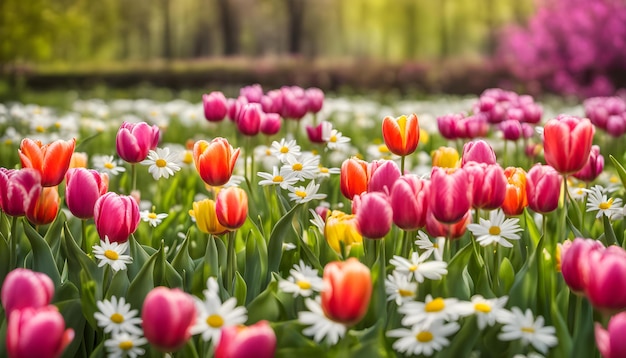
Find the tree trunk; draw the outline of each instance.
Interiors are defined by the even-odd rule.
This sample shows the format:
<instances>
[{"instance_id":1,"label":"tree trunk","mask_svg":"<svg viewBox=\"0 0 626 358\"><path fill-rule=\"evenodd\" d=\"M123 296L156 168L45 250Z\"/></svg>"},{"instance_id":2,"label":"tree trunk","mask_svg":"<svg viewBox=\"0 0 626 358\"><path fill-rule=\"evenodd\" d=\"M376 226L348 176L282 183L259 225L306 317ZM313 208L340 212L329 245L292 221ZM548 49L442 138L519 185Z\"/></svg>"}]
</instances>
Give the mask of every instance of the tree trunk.
<instances>
[{"instance_id":1,"label":"tree trunk","mask_svg":"<svg viewBox=\"0 0 626 358\"><path fill-rule=\"evenodd\" d=\"M239 50L237 27L238 20L236 11L232 7L229 0L217 0L218 10L220 14L223 44L223 53L227 56L238 54Z\"/></svg>"},{"instance_id":2,"label":"tree trunk","mask_svg":"<svg viewBox=\"0 0 626 358\"><path fill-rule=\"evenodd\" d=\"M288 15L289 53L293 55L301 54L302 50L302 43L303 27L305 0L286 0Z\"/></svg>"},{"instance_id":3,"label":"tree trunk","mask_svg":"<svg viewBox=\"0 0 626 358\"><path fill-rule=\"evenodd\" d=\"M162 55L164 59L169 60L173 58L173 55L171 39L171 27L170 4L170 0L161 0L161 8L163 16L162 51Z\"/></svg>"}]
</instances>

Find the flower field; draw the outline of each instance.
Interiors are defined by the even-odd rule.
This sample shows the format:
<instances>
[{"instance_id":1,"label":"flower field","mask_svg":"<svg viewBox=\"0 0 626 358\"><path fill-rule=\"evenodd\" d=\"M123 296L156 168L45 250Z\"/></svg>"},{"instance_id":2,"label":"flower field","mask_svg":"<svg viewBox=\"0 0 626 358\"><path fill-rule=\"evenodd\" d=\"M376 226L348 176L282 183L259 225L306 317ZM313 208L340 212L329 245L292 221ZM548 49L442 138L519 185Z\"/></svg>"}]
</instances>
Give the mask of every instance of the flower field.
<instances>
[{"instance_id":1,"label":"flower field","mask_svg":"<svg viewBox=\"0 0 626 358\"><path fill-rule=\"evenodd\" d=\"M204 95L198 102L135 100L79 100L68 110L16 103L0 104L0 235L1 331L0 355L12 357L323 357L625 357L626 293L626 248L624 215L626 103L622 97L595 97L576 104L541 103L529 96L492 88L475 97L387 101L327 96L317 88L284 87L270 90L253 85L241 88L238 97L228 98L219 90Z\"/></svg>"}]
</instances>

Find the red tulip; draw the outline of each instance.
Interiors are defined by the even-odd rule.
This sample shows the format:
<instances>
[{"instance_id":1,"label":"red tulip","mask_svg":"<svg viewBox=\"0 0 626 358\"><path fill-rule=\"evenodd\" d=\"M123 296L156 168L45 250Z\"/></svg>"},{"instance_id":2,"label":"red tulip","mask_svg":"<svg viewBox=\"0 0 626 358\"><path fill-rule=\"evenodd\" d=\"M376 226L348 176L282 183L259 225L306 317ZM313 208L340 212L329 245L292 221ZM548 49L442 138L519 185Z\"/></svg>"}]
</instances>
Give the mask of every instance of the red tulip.
<instances>
[{"instance_id":1,"label":"red tulip","mask_svg":"<svg viewBox=\"0 0 626 358\"><path fill-rule=\"evenodd\" d=\"M102 241L107 236L111 242L117 242L122 243L127 241L129 236L136 230L140 220L139 208L137 202L130 196L119 195L113 192L107 192L95 201L94 212L94 219L97 231Z\"/></svg>"},{"instance_id":2,"label":"red tulip","mask_svg":"<svg viewBox=\"0 0 626 358\"><path fill-rule=\"evenodd\" d=\"M426 225L426 215L428 211L428 207L430 190L430 182L422 179L414 175L400 177L395 183L391 191L390 199L393 215L393 221L399 228L409 231L416 230Z\"/></svg>"},{"instance_id":3,"label":"red tulip","mask_svg":"<svg viewBox=\"0 0 626 358\"><path fill-rule=\"evenodd\" d=\"M11 271L6 277L2 286L1 297L3 306L7 317L11 316L12 311L27 308L40 308L49 305L54 295L55 286L50 277L45 274L27 269L22 268L18 268Z\"/></svg>"},{"instance_id":4,"label":"red tulip","mask_svg":"<svg viewBox=\"0 0 626 358\"><path fill-rule=\"evenodd\" d=\"M0 168L0 206L7 215L14 216L23 216L27 212L32 211L39 197L42 190L40 173L34 169L30 168L25 168L18 170Z\"/></svg>"},{"instance_id":5,"label":"red tulip","mask_svg":"<svg viewBox=\"0 0 626 358\"><path fill-rule=\"evenodd\" d=\"M321 293L321 305L324 312L327 317L335 321L350 325L358 323L363 317L367 311L372 293L372 281L369 268L361 263L355 258L350 258L344 262L338 261L330 262L325 266L323 275L324 289Z\"/></svg>"},{"instance_id":6,"label":"red tulip","mask_svg":"<svg viewBox=\"0 0 626 358\"><path fill-rule=\"evenodd\" d=\"M40 225L46 225L52 223L56 218L59 208L59 200L58 187L47 187L43 188L34 206L31 206L26 212L26 217L31 224Z\"/></svg>"},{"instance_id":7,"label":"red tulip","mask_svg":"<svg viewBox=\"0 0 626 358\"><path fill-rule=\"evenodd\" d=\"M548 121L544 127L544 154L546 162L557 170L560 174L572 174L582 169L588 160L595 130L593 125L587 118L583 119L573 116L561 115L556 118Z\"/></svg>"},{"instance_id":8,"label":"red tulip","mask_svg":"<svg viewBox=\"0 0 626 358\"><path fill-rule=\"evenodd\" d=\"M220 339L215 351L215 358L246 358L250 357L261 358L270 358L274 357L276 349L276 335L270 326L267 321L260 321L248 327L242 326L229 326L223 328Z\"/></svg>"},{"instance_id":9,"label":"red tulip","mask_svg":"<svg viewBox=\"0 0 626 358\"><path fill-rule=\"evenodd\" d=\"M235 164L240 153L240 148L234 149L225 138L218 137L209 142L202 140L196 142L193 149L193 156L195 165L198 172L205 183L212 186L220 186L225 184L231 179Z\"/></svg>"},{"instance_id":10,"label":"red tulip","mask_svg":"<svg viewBox=\"0 0 626 358\"><path fill-rule=\"evenodd\" d=\"M529 170L526 176L526 191L528 206L537 213L545 214L554 210L558 207L561 189L562 179L561 175L549 165L542 165L538 162Z\"/></svg>"},{"instance_id":11,"label":"red tulip","mask_svg":"<svg viewBox=\"0 0 626 358\"><path fill-rule=\"evenodd\" d=\"M75 139L68 141L58 140L45 145L38 141L26 138L22 140L19 151L22 167L27 168L32 168L38 171L41 176L41 185L45 187L56 186L61 183L67 170L68 170L75 146Z\"/></svg>"},{"instance_id":12,"label":"red tulip","mask_svg":"<svg viewBox=\"0 0 626 358\"><path fill-rule=\"evenodd\" d=\"M196 319L196 308L192 296L177 288L172 289L160 286L153 289L149 292L144 301L142 311L142 326L145 338L155 347L161 351L166 352L172 352L178 350L190 339L191 335L190 329L193 327Z\"/></svg>"},{"instance_id":13,"label":"red tulip","mask_svg":"<svg viewBox=\"0 0 626 358\"><path fill-rule=\"evenodd\" d=\"M225 189L220 190L217 196L215 209L219 223L226 228L232 230L237 229L243 225L247 217L248 209L248 198L246 193L243 189L236 187L230 187Z\"/></svg>"},{"instance_id":14,"label":"red tulip","mask_svg":"<svg viewBox=\"0 0 626 358\"><path fill-rule=\"evenodd\" d=\"M116 137L116 147L118 155L125 161L129 163L137 163L146 159L150 151L157 147L160 137L160 129L155 125L151 126L144 122L134 123L123 122L118 131Z\"/></svg>"},{"instance_id":15,"label":"red tulip","mask_svg":"<svg viewBox=\"0 0 626 358\"><path fill-rule=\"evenodd\" d=\"M8 322L6 338L6 347L9 357L14 358L23 358L38 357L55 358L60 356L63 351L74 338L74 332L71 328L66 329L63 317L58 311L55 306L46 306L39 308L26 308L13 311L8 318Z\"/></svg>"},{"instance_id":16,"label":"red tulip","mask_svg":"<svg viewBox=\"0 0 626 358\"><path fill-rule=\"evenodd\" d=\"M429 206L435 218L439 221L449 224L456 223L464 217L471 207L472 199L468 176L466 171L462 168L449 170L439 167L433 167L431 175L431 185Z\"/></svg>"},{"instance_id":17,"label":"red tulip","mask_svg":"<svg viewBox=\"0 0 626 358\"><path fill-rule=\"evenodd\" d=\"M100 196L107 192L108 186L108 175L105 173L99 173L99 171L80 168L69 169L66 175L65 201L68 208L73 215L81 219L88 219L94 217L94 209L95 203Z\"/></svg>"},{"instance_id":18,"label":"red tulip","mask_svg":"<svg viewBox=\"0 0 626 358\"><path fill-rule=\"evenodd\" d=\"M368 163L362 160L355 158L346 159L342 164L340 174L340 189L343 195L351 201L355 195L359 195L367 191L369 178L368 175Z\"/></svg>"},{"instance_id":19,"label":"red tulip","mask_svg":"<svg viewBox=\"0 0 626 358\"><path fill-rule=\"evenodd\" d=\"M414 114L407 116L405 115L395 118L388 116L383 119L382 126L382 132L385 144L393 154L404 156L411 154L416 150L419 140L420 131L419 130L418 117Z\"/></svg>"},{"instance_id":20,"label":"red tulip","mask_svg":"<svg viewBox=\"0 0 626 358\"><path fill-rule=\"evenodd\" d=\"M472 207L480 209L493 210L500 207L504 201L505 197L507 181L504 171L499 165L495 164L490 165L483 163L469 162L462 168L467 172L471 183L472 199Z\"/></svg>"}]
</instances>

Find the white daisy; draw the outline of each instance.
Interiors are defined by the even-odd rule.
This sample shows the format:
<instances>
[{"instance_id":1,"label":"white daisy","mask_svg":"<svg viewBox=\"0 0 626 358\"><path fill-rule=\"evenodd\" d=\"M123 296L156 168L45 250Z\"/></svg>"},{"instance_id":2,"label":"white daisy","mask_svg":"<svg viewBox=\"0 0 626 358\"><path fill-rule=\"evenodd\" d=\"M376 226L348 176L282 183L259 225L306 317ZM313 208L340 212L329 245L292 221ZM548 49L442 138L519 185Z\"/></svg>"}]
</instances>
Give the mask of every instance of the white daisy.
<instances>
[{"instance_id":1,"label":"white daisy","mask_svg":"<svg viewBox=\"0 0 626 358\"><path fill-rule=\"evenodd\" d=\"M509 218L505 220L504 212L500 209L497 209L490 212L489 220L479 218L479 224L470 224L466 227L474 234L478 243L483 246L487 246L493 243L501 245L505 247L512 247L513 245L506 240L519 240L521 236L516 233L524 230L518 225L519 219L517 218Z\"/></svg>"},{"instance_id":2,"label":"white daisy","mask_svg":"<svg viewBox=\"0 0 626 358\"><path fill-rule=\"evenodd\" d=\"M264 168L265 170L269 170L273 167L281 164L280 160L272 154L271 147L263 145L260 145L254 148L254 156L255 160L261 164L261 168Z\"/></svg>"},{"instance_id":3,"label":"white daisy","mask_svg":"<svg viewBox=\"0 0 626 358\"><path fill-rule=\"evenodd\" d=\"M414 242L420 250L424 250L423 253L427 259L433 253L436 261L443 261L443 253L445 246L445 237L439 237L435 238L435 242L433 243L425 232L419 231L417 235L418 239Z\"/></svg>"},{"instance_id":4,"label":"white daisy","mask_svg":"<svg viewBox=\"0 0 626 358\"><path fill-rule=\"evenodd\" d=\"M471 302L466 302L466 304L470 305L472 310L477 317L478 328L482 330L487 326L492 326L497 322L505 322L510 315L510 312L504 308L509 296L505 296L497 298L488 299L484 298L480 295L476 295L471 298Z\"/></svg>"},{"instance_id":5,"label":"white daisy","mask_svg":"<svg viewBox=\"0 0 626 358\"><path fill-rule=\"evenodd\" d=\"M389 337L400 338L391 345L397 352L409 355L419 355L430 356L435 352L439 351L444 347L448 346L451 343L447 337L457 332L460 327L457 322L452 322L445 324L441 321L435 321L428 327L421 327L415 324L411 329L401 328L388 331L386 335Z\"/></svg>"},{"instance_id":6,"label":"white daisy","mask_svg":"<svg viewBox=\"0 0 626 358\"><path fill-rule=\"evenodd\" d=\"M198 314L195 325L191 329L191 335L202 334L203 341L211 341L213 345L217 345L221 336L221 331L223 327L239 325L244 324L247 319L247 311L245 307L241 306L237 307L237 299L233 296L222 303L214 288L205 291L205 297L204 301L194 297L196 304Z\"/></svg>"},{"instance_id":7,"label":"white daisy","mask_svg":"<svg viewBox=\"0 0 626 358\"><path fill-rule=\"evenodd\" d=\"M296 263L290 271L290 276L285 280L280 280L278 288L284 292L292 293L294 297L300 296L307 297L311 296L315 292L320 292L323 287L323 282L322 278L318 276L318 271L308 266L301 260L298 265Z\"/></svg>"},{"instance_id":8,"label":"white daisy","mask_svg":"<svg viewBox=\"0 0 626 358\"><path fill-rule=\"evenodd\" d=\"M413 275L416 280L420 283L422 283L426 277L431 280L440 280L442 276L447 274L447 262L443 261L425 261L427 257L425 254L420 255L416 252L413 252L410 260L400 256L396 255L390 260L390 264L394 265L396 271L409 276Z\"/></svg>"},{"instance_id":9,"label":"white daisy","mask_svg":"<svg viewBox=\"0 0 626 358\"><path fill-rule=\"evenodd\" d=\"M290 159L294 160L301 155L300 146L295 143L297 142L293 139L287 141L284 137L280 142L274 141L269 149L271 153L283 163L287 163L289 158Z\"/></svg>"},{"instance_id":10,"label":"white daisy","mask_svg":"<svg viewBox=\"0 0 626 358\"><path fill-rule=\"evenodd\" d=\"M123 333L113 334L111 338L105 341L104 345L107 349L109 358L118 358L127 357L134 358L142 356L145 354L145 349L140 347L148 343L146 338L122 332Z\"/></svg>"},{"instance_id":11,"label":"white daisy","mask_svg":"<svg viewBox=\"0 0 626 358\"><path fill-rule=\"evenodd\" d=\"M314 181L310 181L306 187L301 186L297 187L290 187L287 189L291 192L288 194L290 199L298 204L304 203L308 202L312 200L320 200L326 198L326 194L318 193L320 185L315 183Z\"/></svg>"},{"instance_id":12,"label":"white daisy","mask_svg":"<svg viewBox=\"0 0 626 358\"><path fill-rule=\"evenodd\" d=\"M140 326L142 321L140 317L138 317L138 310L131 310L131 305L125 302L125 298L120 296L119 301L116 296L112 296L110 300L104 300L96 302L99 311L94 313L94 317L97 321L97 325L103 329L105 333L110 333L114 335L121 333L126 333L139 336L143 336L143 332Z\"/></svg>"},{"instance_id":13,"label":"white daisy","mask_svg":"<svg viewBox=\"0 0 626 358\"><path fill-rule=\"evenodd\" d=\"M319 168L319 171L317 175L317 178L328 178L332 175L340 174L341 172L340 168L329 168L325 167L320 164L318 170Z\"/></svg>"},{"instance_id":14,"label":"white daisy","mask_svg":"<svg viewBox=\"0 0 626 358\"><path fill-rule=\"evenodd\" d=\"M617 211L622 211L622 202L620 198L608 198L603 187L599 185L596 185L590 189L585 189L588 195L587 202L587 208L586 212L592 212L597 211L596 218L602 218L603 214L611 218L616 214L621 214Z\"/></svg>"},{"instance_id":15,"label":"white daisy","mask_svg":"<svg viewBox=\"0 0 626 358\"><path fill-rule=\"evenodd\" d=\"M352 140L348 137L343 136L341 132L337 131L336 129L332 129L327 135L322 135L322 139L327 142L327 147L330 149L339 149L351 141Z\"/></svg>"},{"instance_id":16,"label":"white daisy","mask_svg":"<svg viewBox=\"0 0 626 358\"><path fill-rule=\"evenodd\" d=\"M126 171L125 167L119 165L118 161L114 160L114 156L108 155L94 155L92 158L93 168L101 172L106 173L112 176L116 176L122 172Z\"/></svg>"},{"instance_id":17,"label":"white daisy","mask_svg":"<svg viewBox=\"0 0 626 358\"><path fill-rule=\"evenodd\" d=\"M472 313L472 309L455 298L446 298L438 297L434 298L428 293L424 302L414 301L404 303L397 311L405 315L401 322L405 326L416 326L427 327L436 321L442 320L445 321L453 321L462 316L466 316Z\"/></svg>"},{"instance_id":18,"label":"white daisy","mask_svg":"<svg viewBox=\"0 0 626 358\"><path fill-rule=\"evenodd\" d=\"M411 301L415 298L417 291L417 283L412 281L409 276L394 271L391 275L388 275L385 281L385 289L387 296L387 301L395 301L398 306L401 306L403 303Z\"/></svg>"},{"instance_id":19,"label":"white daisy","mask_svg":"<svg viewBox=\"0 0 626 358\"><path fill-rule=\"evenodd\" d=\"M116 242L111 243L106 235L105 240L100 242L100 245L94 245L92 248L94 257L100 260L97 266L102 267L108 264L113 271L117 271L126 269L126 265L132 262L132 256L124 254L129 250L129 242L120 243Z\"/></svg>"},{"instance_id":20,"label":"white daisy","mask_svg":"<svg viewBox=\"0 0 626 358\"><path fill-rule=\"evenodd\" d=\"M155 227L159 225L168 215L167 213L162 213L156 214L155 212L148 210L144 210L140 212L140 216L141 218L144 222L148 222L151 226Z\"/></svg>"},{"instance_id":21,"label":"white daisy","mask_svg":"<svg viewBox=\"0 0 626 358\"><path fill-rule=\"evenodd\" d=\"M313 217L314 218L310 220L310 223L314 225L319 231L323 235L325 231L325 220L313 209L309 209L309 211L312 215Z\"/></svg>"},{"instance_id":22,"label":"white daisy","mask_svg":"<svg viewBox=\"0 0 626 358\"><path fill-rule=\"evenodd\" d=\"M535 321L532 311L528 308L524 314L519 307L513 307L510 315L502 328L502 333L498 334L498 339L504 341L521 340L524 345L530 344L541 353L546 354L549 348L557 345L558 341L555 335L555 328L551 326L544 326L544 318L539 315Z\"/></svg>"},{"instance_id":23,"label":"white daisy","mask_svg":"<svg viewBox=\"0 0 626 358\"><path fill-rule=\"evenodd\" d=\"M584 183L580 183L568 182L568 191L571 198L578 201L583 201L585 198L587 194L586 189L586 184Z\"/></svg>"},{"instance_id":24,"label":"white daisy","mask_svg":"<svg viewBox=\"0 0 626 358\"><path fill-rule=\"evenodd\" d=\"M310 327L305 328L302 333L307 336L313 337L315 342L319 343L325 339L331 346L336 344L346 333L346 326L330 319L324 314L320 301L319 295L315 300L309 298L304 302L309 311L302 311L298 312L298 318L299 322Z\"/></svg>"},{"instance_id":25,"label":"white daisy","mask_svg":"<svg viewBox=\"0 0 626 358\"><path fill-rule=\"evenodd\" d=\"M286 189L291 186L299 182L299 178L292 173L287 173L286 176L281 175L278 167L274 166L271 174L266 172L258 172L257 175L263 179L258 184L263 186L272 185L279 185L282 189Z\"/></svg>"},{"instance_id":26,"label":"white daisy","mask_svg":"<svg viewBox=\"0 0 626 358\"><path fill-rule=\"evenodd\" d=\"M288 158L285 164L281 167L280 174L284 177L288 175L294 175L300 180L314 179L319 171L319 163L320 157L317 155L302 155L297 158Z\"/></svg>"},{"instance_id":27,"label":"white daisy","mask_svg":"<svg viewBox=\"0 0 626 358\"><path fill-rule=\"evenodd\" d=\"M178 161L180 158L180 153L176 152L171 153L169 147L163 148L156 148L156 150L150 150L147 159L141 162L142 165L150 166L148 170L156 181L162 177L168 178L181 169Z\"/></svg>"}]
</instances>

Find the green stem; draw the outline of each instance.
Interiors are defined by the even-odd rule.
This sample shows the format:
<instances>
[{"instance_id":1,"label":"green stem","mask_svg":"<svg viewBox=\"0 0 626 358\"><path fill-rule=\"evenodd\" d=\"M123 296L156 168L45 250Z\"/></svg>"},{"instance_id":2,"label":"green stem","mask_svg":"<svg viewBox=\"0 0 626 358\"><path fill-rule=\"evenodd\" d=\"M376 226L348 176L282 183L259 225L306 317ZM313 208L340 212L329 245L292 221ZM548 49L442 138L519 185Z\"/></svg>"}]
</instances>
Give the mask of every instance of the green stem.
<instances>
[{"instance_id":1,"label":"green stem","mask_svg":"<svg viewBox=\"0 0 626 358\"><path fill-rule=\"evenodd\" d=\"M236 269L237 264L235 254L235 246L236 232L231 230L228 235L227 258L226 276L225 285L226 290L232 295L233 293L233 282L234 276Z\"/></svg>"},{"instance_id":2,"label":"green stem","mask_svg":"<svg viewBox=\"0 0 626 358\"><path fill-rule=\"evenodd\" d=\"M132 186L131 193L136 190L137 173L136 164L134 163L132 164L131 165L131 170L132 182Z\"/></svg>"},{"instance_id":3,"label":"green stem","mask_svg":"<svg viewBox=\"0 0 626 358\"><path fill-rule=\"evenodd\" d=\"M411 242L413 235L407 230L405 230L404 233L402 243L401 251L400 253L401 257L408 258L410 253L412 244Z\"/></svg>"},{"instance_id":4,"label":"green stem","mask_svg":"<svg viewBox=\"0 0 626 358\"><path fill-rule=\"evenodd\" d=\"M17 267L17 240L18 242L17 234L18 216L13 216L12 219L11 227L11 231L10 242L11 240L10 249L10 266L9 264L10 269L13 269Z\"/></svg>"},{"instance_id":5,"label":"green stem","mask_svg":"<svg viewBox=\"0 0 626 358\"><path fill-rule=\"evenodd\" d=\"M88 237L87 236L87 221L86 219L82 219L81 222L81 226L82 240L81 242L83 251L87 254L89 254L88 250L89 246L87 242Z\"/></svg>"},{"instance_id":6,"label":"green stem","mask_svg":"<svg viewBox=\"0 0 626 358\"><path fill-rule=\"evenodd\" d=\"M378 292L378 298L383 306L387 303L386 298L385 286L384 282L386 277L386 257L385 246L384 238L376 241L377 251L379 263L379 275L378 279L380 280ZM383 328L387 323L387 310L383 308L382 312L382 317L378 317L383 323Z\"/></svg>"},{"instance_id":7,"label":"green stem","mask_svg":"<svg viewBox=\"0 0 626 358\"><path fill-rule=\"evenodd\" d=\"M404 175L405 165L405 160L406 156L402 155L404 156L401 156L401 175Z\"/></svg>"}]
</instances>

